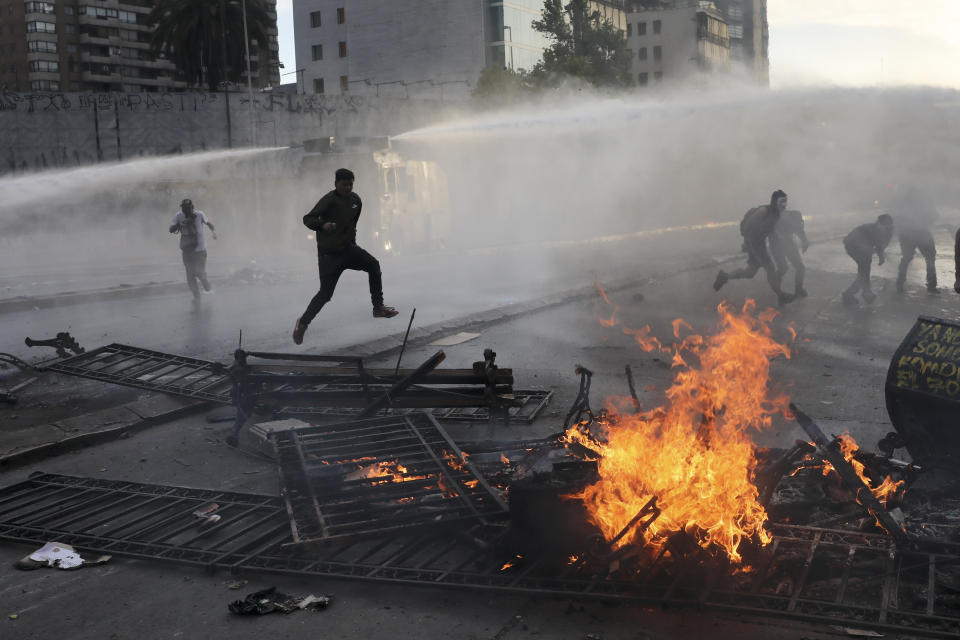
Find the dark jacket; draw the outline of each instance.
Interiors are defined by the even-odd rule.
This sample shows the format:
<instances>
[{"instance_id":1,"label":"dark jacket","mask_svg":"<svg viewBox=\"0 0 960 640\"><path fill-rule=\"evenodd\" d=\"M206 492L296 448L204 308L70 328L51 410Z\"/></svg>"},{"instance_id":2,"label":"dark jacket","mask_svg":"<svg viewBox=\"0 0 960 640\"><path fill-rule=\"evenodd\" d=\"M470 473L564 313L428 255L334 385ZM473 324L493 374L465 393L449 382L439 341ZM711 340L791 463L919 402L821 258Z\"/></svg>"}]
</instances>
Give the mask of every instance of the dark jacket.
<instances>
[{"instance_id":1,"label":"dark jacket","mask_svg":"<svg viewBox=\"0 0 960 640\"><path fill-rule=\"evenodd\" d=\"M362 208L362 202L359 196L352 192L346 197L339 196L335 189L323 196L316 204L311 211L303 217L303 224L315 233L319 253L339 252L356 243L357 224ZM323 225L328 222L333 222L337 227L332 231L323 231Z\"/></svg>"},{"instance_id":2,"label":"dark jacket","mask_svg":"<svg viewBox=\"0 0 960 640\"><path fill-rule=\"evenodd\" d=\"M740 231L745 240L748 244L755 243L761 243L772 234L780 218L780 214L778 210L770 211L768 205L761 205L750 210L745 214L740 224Z\"/></svg>"},{"instance_id":3,"label":"dark jacket","mask_svg":"<svg viewBox=\"0 0 960 640\"><path fill-rule=\"evenodd\" d=\"M875 250L879 258L884 258L884 251L892 237L893 228L875 222L861 225L852 230L844 239L844 244L849 254L854 257L868 259Z\"/></svg>"},{"instance_id":4,"label":"dark jacket","mask_svg":"<svg viewBox=\"0 0 960 640\"><path fill-rule=\"evenodd\" d=\"M960 282L960 229L958 229L955 239L955 275L956 281Z\"/></svg>"}]
</instances>

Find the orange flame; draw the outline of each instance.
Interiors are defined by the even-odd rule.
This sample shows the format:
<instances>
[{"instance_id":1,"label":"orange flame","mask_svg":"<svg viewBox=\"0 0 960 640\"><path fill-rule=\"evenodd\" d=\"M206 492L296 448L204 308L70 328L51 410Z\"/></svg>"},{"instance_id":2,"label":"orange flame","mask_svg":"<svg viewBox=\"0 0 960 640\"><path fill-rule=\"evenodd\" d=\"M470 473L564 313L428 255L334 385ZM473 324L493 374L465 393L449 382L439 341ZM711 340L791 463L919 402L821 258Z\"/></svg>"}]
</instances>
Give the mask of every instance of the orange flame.
<instances>
[{"instance_id":1,"label":"orange flame","mask_svg":"<svg viewBox=\"0 0 960 640\"><path fill-rule=\"evenodd\" d=\"M849 462L865 485L869 488L872 494L885 506L890 497L896 493L904 484L904 480L894 481L889 475L875 488L872 481L865 472L865 465L854 457L859 448L855 440L848 432L844 433L837 437L838 443L845 460ZM824 475L834 468L825 462Z\"/></svg>"},{"instance_id":2,"label":"orange flame","mask_svg":"<svg viewBox=\"0 0 960 640\"><path fill-rule=\"evenodd\" d=\"M739 314L726 303L719 304L720 330L715 336L690 335L674 347L674 381L666 391L667 405L644 413L620 416L616 423L607 427L606 442L594 442L574 426L566 435L600 453L599 481L574 497L584 501L592 520L611 541L654 495L662 514L645 531L646 540L640 540L637 532L629 532L618 541L617 546L635 542L660 548L671 534L682 530L693 536L703 548L721 548L734 563L743 560L738 550L742 540L750 537L766 545L772 538L764 527L768 515L757 501L758 491L751 481L757 460L747 430L769 428L774 414L787 412L788 397L769 394L770 360L779 356L790 357L788 348L772 339L770 325L777 312L755 313L755 301L748 300ZM676 331L686 323L673 323Z\"/></svg>"}]
</instances>

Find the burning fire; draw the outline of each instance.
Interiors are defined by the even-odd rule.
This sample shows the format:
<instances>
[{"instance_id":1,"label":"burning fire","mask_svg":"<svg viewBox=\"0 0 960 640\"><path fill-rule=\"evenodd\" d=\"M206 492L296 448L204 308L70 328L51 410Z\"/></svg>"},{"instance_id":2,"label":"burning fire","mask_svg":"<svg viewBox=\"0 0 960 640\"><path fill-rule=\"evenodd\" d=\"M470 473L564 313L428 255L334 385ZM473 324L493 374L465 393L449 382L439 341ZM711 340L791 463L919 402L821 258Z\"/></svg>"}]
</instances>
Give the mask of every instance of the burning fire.
<instances>
[{"instance_id":1,"label":"burning fire","mask_svg":"<svg viewBox=\"0 0 960 640\"><path fill-rule=\"evenodd\" d=\"M742 562L738 548L745 537L766 544L772 539L764 527L768 515L757 501L758 491L752 480L757 461L748 430L768 428L775 413L788 413L788 397L769 393L770 361L777 356L790 357L789 349L772 338L770 324L777 313L772 310L755 314L755 302L749 299L739 313L725 302L719 305L720 331L712 336L688 335L673 346L674 381L666 391L667 405L640 413L620 415L607 431L604 443L582 434L583 425L573 425L566 436L602 454L599 463L600 480L574 497L583 500L595 524L601 528L607 540L613 540L653 496L661 512L645 532L629 531L617 540L616 547L635 542L659 548L675 532L684 531L705 548L720 548L734 562ZM647 328L636 330L623 328L624 333L631 335L647 350L663 349ZM686 323L676 320L673 330L678 339Z\"/></svg>"},{"instance_id":2,"label":"burning fire","mask_svg":"<svg viewBox=\"0 0 960 640\"><path fill-rule=\"evenodd\" d=\"M854 457L859 447L855 440L847 431L846 432L837 437L840 449L844 457L852 466L859 477L881 504L886 506L887 502L904 484L903 480L895 481L888 475L878 486L874 487L873 482L865 472L865 465ZM824 462L823 474L827 475L834 468L828 462Z\"/></svg>"}]
</instances>

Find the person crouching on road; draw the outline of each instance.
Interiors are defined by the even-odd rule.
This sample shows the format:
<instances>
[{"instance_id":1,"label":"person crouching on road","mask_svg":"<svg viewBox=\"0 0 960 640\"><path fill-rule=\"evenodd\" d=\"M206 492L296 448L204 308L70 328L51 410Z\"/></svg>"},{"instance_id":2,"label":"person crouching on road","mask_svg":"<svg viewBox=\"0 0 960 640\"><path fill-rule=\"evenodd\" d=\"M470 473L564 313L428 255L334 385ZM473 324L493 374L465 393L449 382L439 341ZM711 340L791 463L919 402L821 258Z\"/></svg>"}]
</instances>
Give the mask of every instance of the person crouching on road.
<instances>
[{"instance_id":1,"label":"person crouching on road","mask_svg":"<svg viewBox=\"0 0 960 640\"><path fill-rule=\"evenodd\" d=\"M780 304L790 303L796 296L792 294L787 294L782 291L780 285L781 278L771 258L767 243L787 205L787 196L783 190L776 190L771 195L769 205L763 205L750 209L744 216L740 224L740 231L743 238L743 247L749 256L747 266L730 273L720 270L712 287L718 291L731 279L752 279L762 266L765 271L768 283L777 296Z\"/></svg>"},{"instance_id":2,"label":"person crouching on road","mask_svg":"<svg viewBox=\"0 0 960 640\"><path fill-rule=\"evenodd\" d=\"M297 319L292 336L295 344L301 344L307 327L327 302L331 299L339 279L345 270L367 271L374 317L392 318L399 312L392 307L384 305L380 265L377 259L356 244L357 224L362 208L361 198L353 191L354 175L349 169L341 168L335 172L335 188L323 196L303 219L304 225L315 232L318 251L318 263L321 286L302 315Z\"/></svg>"},{"instance_id":3,"label":"person crouching on road","mask_svg":"<svg viewBox=\"0 0 960 640\"><path fill-rule=\"evenodd\" d=\"M185 267L187 283L193 295L194 301L198 301L200 296L198 280L206 292L212 291L205 270L207 255L206 246L203 229L207 226L216 240L214 225L207 220L203 211L195 210L192 201L185 198L180 205L180 210L175 216L169 228L170 233L180 233L179 245L181 250L183 263Z\"/></svg>"},{"instance_id":4,"label":"person crouching on road","mask_svg":"<svg viewBox=\"0 0 960 640\"><path fill-rule=\"evenodd\" d=\"M885 250L892 237L894 227L893 218L887 214L881 214L875 222L861 225L852 230L843 240L844 246L849 256L856 262L858 269L858 274L852 285L842 294L843 303L853 305L857 304L856 294L861 291L864 300L868 305L875 300L876 296L871 290L870 275L873 253L876 252L878 259L878 265L883 265L885 260Z\"/></svg>"}]
</instances>

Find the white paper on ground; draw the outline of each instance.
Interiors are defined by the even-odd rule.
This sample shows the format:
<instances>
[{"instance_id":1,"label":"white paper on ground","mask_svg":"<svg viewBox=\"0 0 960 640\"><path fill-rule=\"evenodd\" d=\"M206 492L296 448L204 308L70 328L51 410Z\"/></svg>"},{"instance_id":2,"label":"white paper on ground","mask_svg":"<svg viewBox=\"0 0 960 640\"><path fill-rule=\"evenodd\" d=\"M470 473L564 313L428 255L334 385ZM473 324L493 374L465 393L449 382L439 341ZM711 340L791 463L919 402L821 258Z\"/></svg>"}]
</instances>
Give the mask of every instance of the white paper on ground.
<instances>
[{"instance_id":1,"label":"white paper on ground","mask_svg":"<svg viewBox=\"0 0 960 640\"><path fill-rule=\"evenodd\" d=\"M453 335L444 337L429 343L429 346L451 346L475 339L482 334L477 333L461 332Z\"/></svg>"}]
</instances>

